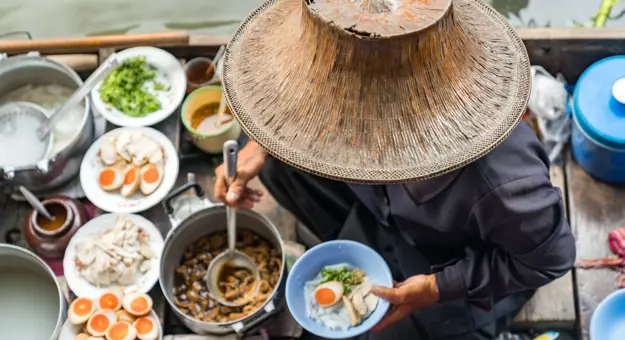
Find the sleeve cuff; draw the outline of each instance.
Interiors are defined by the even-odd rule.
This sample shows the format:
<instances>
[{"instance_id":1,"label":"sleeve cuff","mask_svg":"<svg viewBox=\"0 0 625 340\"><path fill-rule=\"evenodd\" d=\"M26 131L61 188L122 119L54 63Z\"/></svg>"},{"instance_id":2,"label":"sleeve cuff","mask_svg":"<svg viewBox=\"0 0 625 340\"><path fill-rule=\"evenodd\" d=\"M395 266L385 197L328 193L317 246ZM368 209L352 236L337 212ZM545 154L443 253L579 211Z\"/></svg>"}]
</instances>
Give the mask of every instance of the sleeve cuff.
<instances>
[{"instance_id":1,"label":"sleeve cuff","mask_svg":"<svg viewBox=\"0 0 625 340\"><path fill-rule=\"evenodd\" d=\"M454 265L446 267L441 271L435 274L435 278L439 293L439 302L443 302L466 299L468 295L468 289L466 285L464 271L462 268L462 261Z\"/></svg>"}]
</instances>

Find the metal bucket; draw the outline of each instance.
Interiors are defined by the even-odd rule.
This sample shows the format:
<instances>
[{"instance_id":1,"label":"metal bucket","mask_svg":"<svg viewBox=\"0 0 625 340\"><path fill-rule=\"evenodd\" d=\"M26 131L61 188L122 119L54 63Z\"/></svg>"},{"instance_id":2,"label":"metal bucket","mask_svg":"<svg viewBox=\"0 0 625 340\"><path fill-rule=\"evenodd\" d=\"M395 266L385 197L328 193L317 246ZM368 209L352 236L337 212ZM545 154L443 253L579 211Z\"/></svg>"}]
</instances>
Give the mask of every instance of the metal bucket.
<instances>
[{"instance_id":1,"label":"metal bucket","mask_svg":"<svg viewBox=\"0 0 625 340\"><path fill-rule=\"evenodd\" d=\"M52 270L46 263L30 251L20 247L0 243L0 333L3 339L38 340L56 340L67 315L67 302Z\"/></svg>"}]
</instances>

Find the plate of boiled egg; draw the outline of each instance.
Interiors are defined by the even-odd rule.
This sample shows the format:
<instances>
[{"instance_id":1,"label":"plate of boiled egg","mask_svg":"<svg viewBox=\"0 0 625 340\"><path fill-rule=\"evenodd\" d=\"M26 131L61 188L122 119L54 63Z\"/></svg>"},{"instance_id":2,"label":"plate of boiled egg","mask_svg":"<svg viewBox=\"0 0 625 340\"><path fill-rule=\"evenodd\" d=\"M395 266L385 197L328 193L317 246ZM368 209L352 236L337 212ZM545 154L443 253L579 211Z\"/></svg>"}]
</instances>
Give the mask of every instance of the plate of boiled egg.
<instances>
[{"instance_id":1,"label":"plate of boiled egg","mask_svg":"<svg viewBox=\"0 0 625 340\"><path fill-rule=\"evenodd\" d=\"M81 184L87 198L99 208L105 211L116 213L136 213L144 211L158 204L164 199L175 184L179 169L179 161L175 147L168 137L153 128L118 128L107 133L94 142L85 155L81 164L80 177Z\"/></svg>"},{"instance_id":2,"label":"plate of boiled egg","mask_svg":"<svg viewBox=\"0 0 625 340\"><path fill-rule=\"evenodd\" d=\"M160 322L156 313L152 310L153 302L149 295L142 293L134 293L124 294L123 288L113 288L96 299L78 298L73 301L68 310L68 318L61 329L59 340L162 340L163 334Z\"/></svg>"}]
</instances>

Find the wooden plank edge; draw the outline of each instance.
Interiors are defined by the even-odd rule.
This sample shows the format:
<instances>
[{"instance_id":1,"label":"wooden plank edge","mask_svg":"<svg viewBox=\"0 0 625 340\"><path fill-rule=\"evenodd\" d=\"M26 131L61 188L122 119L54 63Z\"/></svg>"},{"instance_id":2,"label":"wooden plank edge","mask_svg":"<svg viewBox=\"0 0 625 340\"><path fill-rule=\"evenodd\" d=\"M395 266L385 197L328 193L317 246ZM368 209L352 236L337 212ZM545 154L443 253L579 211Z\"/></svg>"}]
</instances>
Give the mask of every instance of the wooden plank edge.
<instances>
[{"instance_id":1,"label":"wooden plank edge","mask_svg":"<svg viewBox=\"0 0 625 340\"><path fill-rule=\"evenodd\" d=\"M116 35L87 37L25 40L14 40L0 41L0 53L24 53L32 51L39 51L43 53L71 54L76 53L95 52L101 48L124 48L144 45L170 47L200 47L225 45L229 42L231 35L223 35L191 34L183 31L177 32L167 32L144 34ZM621 40L625 38L625 27L588 28L584 27L565 27L553 28L519 28L515 30L525 42L590 41Z\"/></svg>"}]
</instances>

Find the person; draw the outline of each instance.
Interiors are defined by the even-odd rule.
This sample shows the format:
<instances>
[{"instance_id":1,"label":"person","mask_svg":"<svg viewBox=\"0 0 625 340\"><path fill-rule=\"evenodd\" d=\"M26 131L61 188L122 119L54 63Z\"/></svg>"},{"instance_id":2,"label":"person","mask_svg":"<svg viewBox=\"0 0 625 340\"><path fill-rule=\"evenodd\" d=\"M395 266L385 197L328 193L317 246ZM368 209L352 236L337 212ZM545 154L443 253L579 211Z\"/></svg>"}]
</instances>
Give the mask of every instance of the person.
<instances>
[{"instance_id":1,"label":"person","mask_svg":"<svg viewBox=\"0 0 625 340\"><path fill-rule=\"evenodd\" d=\"M379 186L349 184L318 177L293 168L267 154L263 148L251 140L239 153L236 180L228 187L221 164L216 170L215 196L227 204L241 208L252 208L264 193L248 188L247 183L258 175L272 196L324 241L339 238L357 240L372 246L382 254L399 283L393 290L378 286L375 293L393 304L392 310L374 330L383 332L377 335L379 339L429 339L420 334L427 334L432 339L494 339L520 310L536 289L567 273L573 266L575 258L575 242L565 216L561 192L550 183L548 159L540 141L526 123L521 123L499 147L470 165L449 174L413 183Z\"/></svg>"},{"instance_id":2,"label":"person","mask_svg":"<svg viewBox=\"0 0 625 340\"><path fill-rule=\"evenodd\" d=\"M248 188L247 183L257 175L273 197L321 240L349 239L368 244L385 258L396 281L394 287L375 287L373 292L393 305L385 317L362 339L450 340L495 339L538 288L569 272L575 262L575 242L564 212L561 192L550 183L549 160L535 133L522 120L531 87L529 61L521 40L502 16L479 0L443 0L407 3L397 8L393 0L324 1L270 0L250 16L228 46L223 74L226 96L235 116L252 139L239 153L236 180L227 186L222 165L216 169L215 196L229 205L251 209L264 193Z\"/></svg>"}]
</instances>

